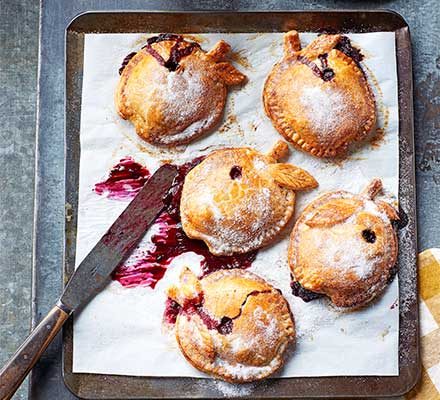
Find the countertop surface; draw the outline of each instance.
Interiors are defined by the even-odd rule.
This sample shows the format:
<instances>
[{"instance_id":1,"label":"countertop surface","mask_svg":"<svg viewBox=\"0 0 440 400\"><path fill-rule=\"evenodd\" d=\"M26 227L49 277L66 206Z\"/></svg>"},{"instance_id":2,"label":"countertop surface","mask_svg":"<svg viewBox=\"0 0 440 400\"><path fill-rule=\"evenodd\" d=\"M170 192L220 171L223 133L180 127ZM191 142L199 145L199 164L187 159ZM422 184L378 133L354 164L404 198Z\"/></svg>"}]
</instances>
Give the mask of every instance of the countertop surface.
<instances>
[{"instance_id":1,"label":"countertop surface","mask_svg":"<svg viewBox=\"0 0 440 400\"><path fill-rule=\"evenodd\" d=\"M39 33L39 3L35 0L0 0L0 166L0 364L3 364L25 337L30 327L31 313L31 275L34 201L35 127L37 104L38 37ZM265 9L324 9L328 8L367 9L387 8L399 12L407 21L411 30L413 49L417 198L419 250L440 246L440 50L440 13L437 0L417 1L354 1L308 1L267 1L259 6ZM52 63L51 56L64 45L64 38L58 34L51 36L49 30L67 25L70 16L91 8L127 9L141 9L156 8L153 1L96 1L43 0L42 15L42 26L46 31L45 47L53 44L53 49L41 53L42 63ZM53 75L50 80L53 91L53 114L44 116L51 129L63 130L63 71L59 63L54 62ZM62 182L51 175L51 171L62 168L62 153L45 171L51 195L46 201L57 201L63 190ZM211 9L213 1L162 1L170 10L181 7L197 9ZM56 274L48 276L45 285L55 285L57 291L61 286L60 273L62 265L56 266L54 257L47 260L40 256L41 262L54 263L51 268L60 268ZM227 9L251 8L257 1L216 1ZM61 243L43 232L38 238L48 249ZM45 376L39 376L47 382L61 378L58 373L54 375L49 367ZM24 385L14 398L27 399L27 392ZM68 398L60 395L51 398L63 399ZM39 80L44 92L44 80ZM57 209L53 212L62 214L63 210Z\"/></svg>"}]
</instances>

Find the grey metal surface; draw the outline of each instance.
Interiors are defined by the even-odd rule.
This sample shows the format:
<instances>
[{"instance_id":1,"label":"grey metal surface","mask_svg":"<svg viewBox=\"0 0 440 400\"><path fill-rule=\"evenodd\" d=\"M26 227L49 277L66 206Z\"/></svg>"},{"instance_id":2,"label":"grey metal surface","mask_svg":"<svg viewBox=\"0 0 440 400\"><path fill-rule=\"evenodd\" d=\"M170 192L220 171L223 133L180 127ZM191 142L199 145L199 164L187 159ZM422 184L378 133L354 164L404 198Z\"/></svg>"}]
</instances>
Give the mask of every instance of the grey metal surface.
<instances>
[{"instance_id":1,"label":"grey metal surface","mask_svg":"<svg viewBox=\"0 0 440 400\"><path fill-rule=\"evenodd\" d=\"M0 182L0 366L13 353L27 334L30 326L31 268L34 173L34 152L38 41L38 2L31 0L1 0L0 6ZM13 398L21 400L27 398L26 384Z\"/></svg>"},{"instance_id":2,"label":"grey metal surface","mask_svg":"<svg viewBox=\"0 0 440 400\"><path fill-rule=\"evenodd\" d=\"M63 213L63 92L64 62L63 55L64 29L72 17L82 11L94 9L169 9L188 8L211 9L216 5L228 9L261 7L267 9L378 8L382 7L394 9L405 17L411 29L414 55L416 151L420 250L440 245L440 210L438 203L440 196L440 145L437 137L440 124L440 54L438 48L440 33L440 18L437 0L427 0L422 2L400 1L311 1L306 4L301 1L202 1L198 2L182 1L98 1L42 0L41 93L40 111L39 170L39 235L36 242L35 258L39 267L38 277L35 281L35 296L39 301L34 306L35 322L47 311L61 289ZM0 158L3 166L0 177L0 249L0 273L9 278L1 280L0 287L0 359L6 359L26 332L26 298L29 288L30 231L32 202L31 186L32 178L33 120L35 56L37 1L2 0L0 4L1 22L1 56L2 106L0 110L1 126ZM61 378L60 342L58 341L46 354L33 376L34 384L31 393L32 399L64 399L73 398L64 387ZM20 179L13 174L19 170ZM14 65L20 63L20 72ZM11 61L6 60L5 53Z\"/></svg>"}]
</instances>

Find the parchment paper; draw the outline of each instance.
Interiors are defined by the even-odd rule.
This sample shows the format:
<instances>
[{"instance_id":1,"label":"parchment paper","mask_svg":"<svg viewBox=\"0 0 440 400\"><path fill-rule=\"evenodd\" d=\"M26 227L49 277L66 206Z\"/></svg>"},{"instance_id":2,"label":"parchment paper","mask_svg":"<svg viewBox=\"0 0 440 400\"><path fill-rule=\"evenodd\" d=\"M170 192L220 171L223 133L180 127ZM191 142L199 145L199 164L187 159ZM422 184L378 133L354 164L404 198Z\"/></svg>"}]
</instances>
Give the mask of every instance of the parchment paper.
<instances>
[{"instance_id":1,"label":"parchment paper","mask_svg":"<svg viewBox=\"0 0 440 400\"><path fill-rule=\"evenodd\" d=\"M261 34L217 34L193 35L206 51L221 37L232 45L235 65L250 78L245 87L230 92L223 123L218 130L187 146L171 151L161 151L138 139L131 124L118 117L114 109L113 95L119 77L118 68L125 55L140 48L151 35L131 34L89 34L85 36L83 88L81 122L81 148L77 253L77 266L128 203L108 199L93 192L94 184L105 179L109 170L121 158L129 155L153 171L164 158L179 163L224 146L249 146L267 152L280 137L264 113L261 98L262 88L267 74L282 54L282 33ZM398 283L396 278L380 299L363 310L352 312L342 312L323 299L306 303L290 294L290 280L286 257L288 228L283 237L273 246L260 250L251 270L262 276L281 290L290 303L297 327L297 348L289 356L280 376L398 375ZM161 323L165 297L164 291L177 276L184 264L197 271L201 257L191 252L175 259L154 290L148 287L124 288L117 282L110 283L75 319L74 329L73 372L147 376L204 376L188 364L180 354L173 336L163 330ZM365 56L364 65L376 95L379 114L379 125L386 132L380 143L365 145L352 154L347 161L337 163L318 159L292 149L289 161L309 171L319 181L319 188L309 193L297 193L296 216L303 209L304 205L324 191L338 189L358 192L375 176L382 178L389 198L398 194L398 114L396 62L394 33L348 34ZM303 45L311 41L315 34L304 33L300 35ZM140 246L148 246L150 231Z\"/></svg>"}]
</instances>

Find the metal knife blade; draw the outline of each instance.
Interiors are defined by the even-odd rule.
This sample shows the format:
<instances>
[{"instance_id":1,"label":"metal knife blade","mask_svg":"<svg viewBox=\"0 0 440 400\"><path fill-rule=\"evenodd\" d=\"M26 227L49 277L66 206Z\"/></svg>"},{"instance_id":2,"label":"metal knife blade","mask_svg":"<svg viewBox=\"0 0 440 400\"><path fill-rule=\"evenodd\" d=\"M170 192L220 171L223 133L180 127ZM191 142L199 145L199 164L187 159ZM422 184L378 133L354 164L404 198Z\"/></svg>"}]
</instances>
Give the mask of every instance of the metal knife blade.
<instances>
[{"instance_id":1,"label":"metal knife blade","mask_svg":"<svg viewBox=\"0 0 440 400\"><path fill-rule=\"evenodd\" d=\"M69 280L57 305L69 314L82 305L108 282L110 274L121 262L125 260L165 206L163 198L171 187L177 172L176 167L166 164L155 172L136 196L77 268Z\"/></svg>"}]
</instances>

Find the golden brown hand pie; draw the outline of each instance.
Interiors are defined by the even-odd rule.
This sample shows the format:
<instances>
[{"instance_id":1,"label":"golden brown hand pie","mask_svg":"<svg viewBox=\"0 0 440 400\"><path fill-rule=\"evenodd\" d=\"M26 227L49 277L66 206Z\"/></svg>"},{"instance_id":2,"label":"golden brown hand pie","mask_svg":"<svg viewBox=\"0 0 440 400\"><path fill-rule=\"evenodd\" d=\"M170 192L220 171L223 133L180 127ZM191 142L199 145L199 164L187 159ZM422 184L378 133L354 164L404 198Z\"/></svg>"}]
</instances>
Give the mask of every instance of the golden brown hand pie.
<instances>
[{"instance_id":1,"label":"golden brown hand pie","mask_svg":"<svg viewBox=\"0 0 440 400\"><path fill-rule=\"evenodd\" d=\"M392 275L396 262L398 245L392 222L399 219L396 210L386 202L374 199L383 186L379 179L374 179L360 195L355 195L345 191L329 192L317 198L306 207L297 221L291 234L289 250L289 264L295 280L305 289L328 296L337 307L356 307L364 305L382 292Z\"/></svg>"},{"instance_id":2,"label":"golden brown hand pie","mask_svg":"<svg viewBox=\"0 0 440 400\"><path fill-rule=\"evenodd\" d=\"M234 253L244 253L254 250L270 243L288 222L292 216L294 209L295 191L313 188L317 186L315 179L305 171L291 164L277 162L288 150L287 143L279 142L267 156L251 148L229 148L216 151L207 156L200 164L191 170L185 178L180 206L183 231L191 238L203 240L209 248L210 252L216 255L230 255Z\"/></svg>"},{"instance_id":3,"label":"golden brown hand pie","mask_svg":"<svg viewBox=\"0 0 440 400\"><path fill-rule=\"evenodd\" d=\"M179 311L175 323L175 333L178 344L185 358L197 369L224 380L232 382L247 382L262 379L273 373L282 366L284 354L289 344L294 342L295 338L294 322L287 302L279 291L257 276L242 269L223 270L217 271L200 280L188 269L185 269L180 278L180 285L171 287L168 291L169 298L175 303L174 308Z\"/></svg>"},{"instance_id":4,"label":"golden brown hand pie","mask_svg":"<svg viewBox=\"0 0 440 400\"><path fill-rule=\"evenodd\" d=\"M298 32L290 31L284 36L284 58L274 66L266 81L263 93L263 100L266 113L279 133L299 148L318 157L333 157L344 153L350 143L366 138L376 124L376 108L373 94L359 63L362 58L360 52L352 47L348 38L341 35L320 35L305 48L301 50Z\"/></svg>"},{"instance_id":5,"label":"golden brown hand pie","mask_svg":"<svg viewBox=\"0 0 440 400\"><path fill-rule=\"evenodd\" d=\"M197 43L187 41L180 35L162 34L148 39L146 45L129 60L126 66L122 68L122 72L115 96L116 108L121 117L129 120L134 124L137 134L146 141L158 145L170 146L187 143L209 131L218 123L222 115L227 95L227 87L243 83L246 77L224 59L231 47L225 42L220 40L209 52L203 51Z\"/></svg>"}]
</instances>

